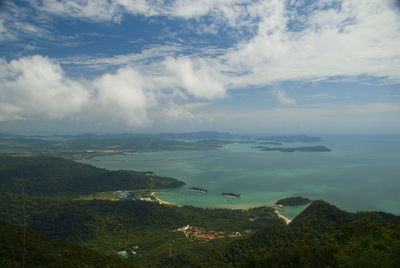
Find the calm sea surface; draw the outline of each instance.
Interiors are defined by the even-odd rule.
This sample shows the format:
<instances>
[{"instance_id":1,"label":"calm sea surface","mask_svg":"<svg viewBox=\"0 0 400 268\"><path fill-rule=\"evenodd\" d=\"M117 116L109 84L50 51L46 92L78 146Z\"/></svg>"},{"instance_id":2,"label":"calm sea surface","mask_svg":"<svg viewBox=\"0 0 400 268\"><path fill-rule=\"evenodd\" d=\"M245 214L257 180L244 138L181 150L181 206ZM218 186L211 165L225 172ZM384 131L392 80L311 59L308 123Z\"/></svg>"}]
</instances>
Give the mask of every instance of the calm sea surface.
<instances>
[{"instance_id":1,"label":"calm sea surface","mask_svg":"<svg viewBox=\"0 0 400 268\"><path fill-rule=\"evenodd\" d=\"M177 189L162 190L156 194L163 200L182 205L191 205L205 207L245 208L273 204L276 200L287 197L300 195L314 199L322 199L343 209L351 211L366 210L379 210L400 215L400 136L323 136L323 142L302 144L288 143L284 147L298 146L323 145L333 150L329 152L298 152L292 153L259 151L253 148L256 144L230 144L221 150L201 151L175 151L140 153L132 155L119 155L99 157L83 162L109 169L127 169L143 171L151 170L162 176L170 176L186 182L187 186ZM302 211L305 207L283 208L282 214L292 218ZM235 199L221 196L221 192L231 192L241 194L241 198ZM193 192L187 189L192 186L207 188L208 194Z\"/></svg>"}]
</instances>

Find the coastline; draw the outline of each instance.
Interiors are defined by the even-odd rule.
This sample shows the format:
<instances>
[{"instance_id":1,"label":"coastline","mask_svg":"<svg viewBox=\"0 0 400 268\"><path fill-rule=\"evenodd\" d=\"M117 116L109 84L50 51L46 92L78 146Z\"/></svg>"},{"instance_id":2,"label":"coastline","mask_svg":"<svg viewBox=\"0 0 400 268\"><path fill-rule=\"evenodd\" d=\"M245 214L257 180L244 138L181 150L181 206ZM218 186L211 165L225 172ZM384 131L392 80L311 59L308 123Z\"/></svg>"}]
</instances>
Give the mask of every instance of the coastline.
<instances>
[{"instance_id":1,"label":"coastline","mask_svg":"<svg viewBox=\"0 0 400 268\"><path fill-rule=\"evenodd\" d=\"M280 213L277 209L274 209L274 211L278 216L278 217L282 218L285 222L286 224L290 224L290 223L292 220L286 217L281 214Z\"/></svg>"},{"instance_id":2,"label":"coastline","mask_svg":"<svg viewBox=\"0 0 400 268\"><path fill-rule=\"evenodd\" d=\"M233 205L233 204L229 206L224 205L220 206L216 205L217 206L208 206L203 208L218 208L233 209L237 209L246 210L253 207L258 207L256 206L250 206L249 208L248 204L239 204ZM152 192L151 195L156 201L158 203L164 205L177 206L179 207L180 205L173 203L161 200L160 198L156 196L156 192ZM268 207L274 208L274 212L278 215L278 217L284 220L286 224L290 224L292 220L285 216L280 213L278 209L276 209L276 205L273 205ZM269 205L263 205L259 204L259 206L267 206ZM280 207L283 207L281 206L277 205Z\"/></svg>"},{"instance_id":3,"label":"coastline","mask_svg":"<svg viewBox=\"0 0 400 268\"><path fill-rule=\"evenodd\" d=\"M156 201L158 203L162 205L178 206L179 206L179 205L169 202L161 200L159 197L157 197L155 192L151 192L150 196L154 198Z\"/></svg>"}]
</instances>

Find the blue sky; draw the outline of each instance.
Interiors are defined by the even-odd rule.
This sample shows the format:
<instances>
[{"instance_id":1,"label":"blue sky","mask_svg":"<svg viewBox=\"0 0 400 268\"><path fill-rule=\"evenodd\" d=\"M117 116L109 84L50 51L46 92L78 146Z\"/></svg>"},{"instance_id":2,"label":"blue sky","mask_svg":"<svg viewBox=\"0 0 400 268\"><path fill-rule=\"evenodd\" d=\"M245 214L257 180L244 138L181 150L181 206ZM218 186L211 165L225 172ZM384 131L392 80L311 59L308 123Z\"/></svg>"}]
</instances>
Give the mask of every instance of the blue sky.
<instances>
[{"instance_id":1,"label":"blue sky","mask_svg":"<svg viewBox=\"0 0 400 268\"><path fill-rule=\"evenodd\" d=\"M245 133L303 133L318 134L339 133L400 134L400 4L394 0L286 0L259 1L255 0L200 0L196 1L180 0L45 0L11 1L0 1L0 132L49 133L78 132L146 132L215 130Z\"/></svg>"}]
</instances>

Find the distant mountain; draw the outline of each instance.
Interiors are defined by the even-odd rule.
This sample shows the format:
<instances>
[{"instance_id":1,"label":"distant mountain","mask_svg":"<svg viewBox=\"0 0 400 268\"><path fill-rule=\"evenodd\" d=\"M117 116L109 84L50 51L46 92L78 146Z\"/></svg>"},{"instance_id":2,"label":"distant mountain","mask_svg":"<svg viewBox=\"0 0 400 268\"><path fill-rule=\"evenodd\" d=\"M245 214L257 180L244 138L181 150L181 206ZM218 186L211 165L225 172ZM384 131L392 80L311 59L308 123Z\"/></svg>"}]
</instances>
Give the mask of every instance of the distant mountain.
<instances>
[{"instance_id":1,"label":"distant mountain","mask_svg":"<svg viewBox=\"0 0 400 268\"><path fill-rule=\"evenodd\" d=\"M147 137L151 138L172 139L203 139L201 140L208 139L228 139L236 137L242 137L237 135L233 135L227 132L207 131L200 131L196 132L192 132L172 133L174 132L166 133L151 134L143 133L123 133L101 134L86 133L74 135L53 135L55 136L62 137L70 139L123 139L140 138Z\"/></svg>"},{"instance_id":2,"label":"distant mountain","mask_svg":"<svg viewBox=\"0 0 400 268\"><path fill-rule=\"evenodd\" d=\"M289 135L287 136L268 136L258 137L257 140L261 140L277 142L302 142L306 143L311 142L321 142L322 140L321 138L317 137L312 137L305 135Z\"/></svg>"},{"instance_id":3,"label":"distant mountain","mask_svg":"<svg viewBox=\"0 0 400 268\"><path fill-rule=\"evenodd\" d=\"M12 155L57 156L66 158L79 159L90 158L96 156L127 153L157 151L208 150L212 150L220 148L225 144L232 143L232 140L222 140L221 137L230 135L206 132L204 133L170 134L166 135L162 134L107 134L103 135L89 134L85 134L74 136L69 135L63 136L0 136L0 154Z\"/></svg>"},{"instance_id":4,"label":"distant mountain","mask_svg":"<svg viewBox=\"0 0 400 268\"><path fill-rule=\"evenodd\" d=\"M165 133L155 134L154 136L158 138L173 139L202 139L206 140L223 139L230 139L235 137L237 137L227 132L204 131L198 131L200 132L196 132L176 133Z\"/></svg>"}]
</instances>

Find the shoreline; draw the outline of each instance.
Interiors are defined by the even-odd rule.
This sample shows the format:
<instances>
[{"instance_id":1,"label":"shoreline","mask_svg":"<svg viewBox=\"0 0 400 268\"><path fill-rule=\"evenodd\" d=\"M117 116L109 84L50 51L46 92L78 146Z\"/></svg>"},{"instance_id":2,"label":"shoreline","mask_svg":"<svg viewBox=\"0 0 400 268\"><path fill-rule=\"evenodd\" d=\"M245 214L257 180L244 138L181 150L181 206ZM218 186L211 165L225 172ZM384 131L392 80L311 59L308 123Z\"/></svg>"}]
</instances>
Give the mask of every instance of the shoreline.
<instances>
[{"instance_id":1,"label":"shoreline","mask_svg":"<svg viewBox=\"0 0 400 268\"><path fill-rule=\"evenodd\" d=\"M290 224L292 220L286 217L281 214L280 213L277 209L274 209L274 211L278 216L279 217L284 220L286 224Z\"/></svg>"},{"instance_id":2,"label":"shoreline","mask_svg":"<svg viewBox=\"0 0 400 268\"><path fill-rule=\"evenodd\" d=\"M175 206L179 206L179 205L169 202L161 200L159 197L157 197L155 192L151 192L150 196L154 198L158 204L164 205Z\"/></svg>"},{"instance_id":3,"label":"shoreline","mask_svg":"<svg viewBox=\"0 0 400 268\"><path fill-rule=\"evenodd\" d=\"M284 220L286 224L290 224L292 220L285 216L281 214L275 205L270 206L266 205L259 205L261 206L265 206L269 207L274 208L274 212L278 215L278 217ZM178 206L179 207L180 205L173 203L161 200L160 198L156 196L156 192L152 192L151 195L156 201L158 203L162 205ZM214 206L214 208L229 209L235 209L246 210L252 207L248 207L244 208L239 205L237 207L235 206L230 208L226 207L222 207ZM200 207L203 208L213 208L213 206L209 206L211 207ZM278 206L281 207L283 206Z\"/></svg>"}]
</instances>

